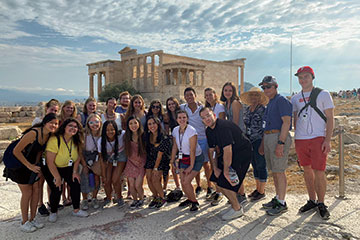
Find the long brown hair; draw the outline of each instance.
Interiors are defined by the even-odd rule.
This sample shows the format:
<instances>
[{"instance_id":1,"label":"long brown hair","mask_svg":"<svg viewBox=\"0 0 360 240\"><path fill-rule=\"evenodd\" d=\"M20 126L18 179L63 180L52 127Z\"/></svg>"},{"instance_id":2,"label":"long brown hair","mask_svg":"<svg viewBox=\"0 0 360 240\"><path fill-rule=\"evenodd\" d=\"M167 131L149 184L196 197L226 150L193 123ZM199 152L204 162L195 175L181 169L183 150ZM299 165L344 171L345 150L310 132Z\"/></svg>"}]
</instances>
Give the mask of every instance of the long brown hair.
<instances>
[{"instance_id":1,"label":"long brown hair","mask_svg":"<svg viewBox=\"0 0 360 240\"><path fill-rule=\"evenodd\" d=\"M225 96L224 95L224 88L227 86L231 86L233 93L232 97L230 99L230 103L231 103L235 100L239 100L239 96L238 96L236 88L234 84L232 83L234 82L226 82L223 87L222 90L220 100L224 102L228 101L227 100Z\"/></svg>"},{"instance_id":2,"label":"long brown hair","mask_svg":"<svg viewBox=\"0 0 360 240\"><path fill-rule=\"evenodd\" d=\"M207 91L211 91L215 96L215 102L218 103L219 103L219 102L215 89L211 87L209 87L205 89L204 92L204 99L205 97L205 94ZM206 107L212 108L211 107L210 103L208 103L205 98L205 106Z\"/></svg>"},{"instance_id":3,"label":"long brown hair","mask_svg":"<svg viewBox=\"0 0 360 240\"><path fill-rule=\"evenodd\" d=\"M128 109L126 112L125 117L126 122L130 116L134 115L135 110L133 105L134 105L135 100L139 99L142 103L142 107L141 110L145 112L145 103L141 95L134 95L131 99Z\"/></svg>"},{"instance_id":4,"label":"long brown hair","mask_svg":"<svg viewBox=\"0 0 360 240\"><path fill-rule=\"evenodd\" d=\"M126 124L126 129L124 138L125 146L125 152L128 157L131 155L131 146L132 136L133 132L130 130L129 126L129 122L134 119L138 122L139 126L138 131L137 129L138 143L138 150L137 155L140 156L146 154L145 147L144 132L143 127L139 118L135 116L132 115L127 119Z\"/></svg>"},{"instance_id":5,"label":"long brown hair","mask_svg":"<svg viewBox=\"0 0 360 240\"><path fill-rule=\"evenodd\" d=\"M89 97L85 102L84 104L83 111L84 114L89 114L87 109L87 105L88 103L93 101L94 103L95 101L95 106L97 102L95 98L93 97Z\"/></svg>"}]
</instances>

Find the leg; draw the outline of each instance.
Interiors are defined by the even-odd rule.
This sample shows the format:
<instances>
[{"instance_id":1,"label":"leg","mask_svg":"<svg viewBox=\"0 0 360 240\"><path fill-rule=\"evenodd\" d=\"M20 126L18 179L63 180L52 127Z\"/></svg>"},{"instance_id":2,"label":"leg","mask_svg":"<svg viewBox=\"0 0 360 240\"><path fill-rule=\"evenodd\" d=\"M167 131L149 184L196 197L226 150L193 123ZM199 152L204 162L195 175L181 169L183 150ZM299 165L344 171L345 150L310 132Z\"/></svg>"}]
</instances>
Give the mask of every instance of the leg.
<instances>
[{"instance_id":1,"label":"leg","mask_svg":"<svg viewBox=\"0 0 360 240\"><path fill-rule=\"evenodd\" d=\"M131 195L133 199L133 200L137 200L138 196L135 185L135 178L131 177L128 177L128 185Z\"/></svg>"},{"instance_id":2,"label":"leg","mask_svg":"<svg viewBox=\"0 0 360 240\"><path fill-rule=\"evenodd\" d=\"M174 181L177 189L180 189L180 187L179 174L176 173L176 170L174 166L172 164L171 166L171 170Z\"/></svg>"},{"instance_id":3,"label":"leg","mask_svg":"<svg viewBox=\"0 0 360 240\"><path fill-rule=\"evenodd\" d=\"M43 175L42 174L38 182L38 189L39 187L38 195L39 193L38 198L39 200L38 205L39 207L43 205L43 190L45 179Z\"/></svg>"},{"instance_id":4,"label":"leg","mask_svg":"<svg viewBox=\"0 0 360 240\"><path fill-rule=\"evenodd\" d=\"M95 188L92 194L92 198L93 198L97 199L97 195L100 187L100 176L96 175L95 176Z\"/></svg>"},{"instance_id":5,"label":"leg","mask_svg":"<svg viewBox=\"0 0 360 240\"><path fill-rule=\"evenodd\" d=\"M106 173L106 177L104 185L104 188L107 200L111 200L112 198L112 167L112 163L106 162L105 161Z\"/></svg>"},{"instance_id":6,"label":"leg","mask_svg":"<svg viewBox=\"0 0 360 240\"><path fill-rule=\"evenodd\" d=\"M199 171L195 178L196 180L197 187L201 187L200 176L200 171Z\"/></svg>"},{"instance_id":7,"label":"leg","mask_svg":"<svg viewBox=\"0 0 360 240\"><path fill-rule=\"evenodd\" d=\"M159 170L157 174L158 175L154 174L154 171L152 171L152 176L151 178L152 184L156 193L156 195L162 197L160 198L164 198L164 194L161 184L161 178L163 174L163 171Z\"/></svg>"},{"instance_id":8,"label":"leg","mask_svg":"<svg viewBox=\"0 0 360 240\"><path fill-rule=\"evenodd\" d=\"M39 195L39 182L35 182L32 186L32 195L30 203L30 218L31 222L35 217L37 212L38 199Z\"/></svg>"},{"instance_id":9,"label":"leg","mask_svg":"<svg viewBox=\"0 0 360 240\"><path fill-rule=\"evenodd\" d=\"M278 200L285 200L286 191L287 185L287 181L286 177L285 172L280 172L274 173L273 171L273 175L276 176L276 181L275 185L276 191L278 198ZM274 179L275 181L275 178Z\"/></svg>"},{"instance_id":10,"label":"leg","mask_svg":"<svg viewBox=\"0 0 360 240\"><path fill-rule=\"evenodd\" d=\"M314 170L315 174L315 190L318 198L318 202L323 203L324 203L324 201L326 190L326 184L327 186L325 173L324 171Z\"/></svg>"},{"instance_id":11,"label":"leg","mask_svg":"<svg viewBox=\"0 0 360 240\"><path fill-rule=\"evenodd\" d=\"M304 172L304 178L305 182L309 197L309 199L315 201L316 199L315 182L315 175L313 170L310 165L306 166L303 166Z\"/></svg>"},{"instance_id":12,"label":"leg","mask_svg":"<svg viewBox=\"0 0 360 240\"><path fill-rule=\"evenodd\" d=\"M206 178L207 182L208 188L211 188L212 186L210 179L210 178L212 171L211 167L209 163L210 162L204 162L203 166L204 168Z\"/></svg>"},{"instance_id":13,"label":"leg","mask_svg":"<svg viewBox=\"0 0 360 240\"><path fill-rule=\"evenodd\" d=\"M227 197L231 204L232 208L236 211L238 211L241 207L237 199L236 195L237 193L235 192L224 188L218 187L221 192Z\"/></svg>"},{"instance_id":14,"label":"leg","mask_svg":"<svg viewBox=\"0 0 360 240\"><path fill-rule=\"evenodd\" d=\"M32 197L32 185L24 184L18 184L22 194L20 203L22 218L22 224L23 224L29 220L28 214L30 201Z\"/></svg>"},{"instance_id":15,"label":"leg","mask_svg":"<svg viewBox=\"0 0 360 240\"><path fill-rule=\"evenodd\" d=\"M152 176L153 178L152 171L154 170L150 169L146 169L146 177L149 188L155 198L156 197L158 196L156 190L156 189L153 185L152 180Z\"/></svg>"},{"instance_id":16,"label":"leg","mask_svg":"<svg viewBox=\"0 0 360 240\"><path fill-rule=\"evenodd\" d=\"M117 198L122 198L122 186L121 175L124 169L126 162L118 162L118 164L114 169L113 167L112 178L112 184L114 188L115 192L117 196Z\"/></svg>"},{"instance_id":17,"label":"leg","mask_svg":"<svg viewBox=\"0 0 360 240\"><path fill-rule=\"evenodd\" d=\"M135 180L135 186L137 194L138 200L143 200L144 196L143 182L144 176L140 175L142 176L138 176Z\"/></svg>"},{"instance_id":18,"label":"leg","mask_svg":"<svg viewBox=\"0 0 360 240\"><path fill-rule=\"evenodd\" d=\"M194 189L191 183L193 179L199 172L195 171L191 171L190 174L185 175L184 171L183 173L182 171L182 178L184 178L183 185L183 190L190 201L195 202L197 201L196 198L195 194Z\"/></svg>"},{"instance_id":19,"label":"leg","mask_svg":"<svg viewBox=\"0 0 360 240\"><path fill-rule=\"evenodd\" d=\"M169 172L167 172L167 175L163 175L163 190L166 190L167 188L169 177Z\"/></svg>"}]
</instances>

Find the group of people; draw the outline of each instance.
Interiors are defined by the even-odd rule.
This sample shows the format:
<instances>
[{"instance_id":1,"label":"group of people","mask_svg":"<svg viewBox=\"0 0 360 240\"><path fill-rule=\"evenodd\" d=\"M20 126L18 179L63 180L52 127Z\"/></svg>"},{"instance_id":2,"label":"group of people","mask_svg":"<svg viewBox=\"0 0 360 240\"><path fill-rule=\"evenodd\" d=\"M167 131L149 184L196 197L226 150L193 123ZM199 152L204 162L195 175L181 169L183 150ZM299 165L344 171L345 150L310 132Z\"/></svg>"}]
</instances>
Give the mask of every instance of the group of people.
<instances>
[{"instance_id":1,"label":"group of people","mask_svg":"<svg viewBox=\"0 0 360 240\"><path fill-rule=\"evenodd\" d=\"M360 89L359 87L356 91L355 87L353 90L341 90L335 95L339 97L339 98L346 99L351 99L356 98L354 99L358 98L360 101Z\"/></svg>"},{"instance_id":2,"label":"group of people","mask_svg":"<svg viewBox=\"0 0 360 240\"><path fill-rule=\"evenodd\" d=\"M24 232L32 232L45 226L35 218L37 211L42 215L48 215L48 222L56 222L62 195L64 203L71 203L74 209L72 215L79 217L88 217L88 209L115 204L122 208L125 204L122 189L126 182L128 189L128 196L132 201L129 207L133 209L144 207L145 197L143 185L145 177L152 196L147 207L160 209L168 202L166 191L170 171L175 183L176 190L185 193L185 199L179 203L179 207L189 207L190 212L199 210L198 197L202 190L200 183L200 172L203 167L207 183L206 198L213 206L218 205L225 195L231 205L230 209L221 217L226 221L243 215L242 203L249 199L255 201L265 198L265 186L268 176L268 170L272 172L276 194L270 201L262 205L268 215L278 215L288 210L285 199L287 183L285 171L287 166L291 137L289 133L293 125L295 129L295 145L299 160L304 169L304 177L310 200L298 211L303 212L318 208L321 218L328 219L330 215L324 203L326 188L325 168L327 154L330 150L330 139L333 128L333 102L328 91L322 89L316 98L316 107L312 105L314 71L308 66L299 69L296 74L302 89L301 93L294 95L291 101L277 93L278 84L274 76L266 76L259 84L263 90L254 87L239 96L233 83L229 82L224 84L219 99L213 87L204 89L205 105L198 101L195 90L189 87L184 90L185 103L181 105L175 97L170 97L166 100L165 109L159 100L153 100L146 111L143 98L139 95L132 96L127 92L122 92L119 96L119 106L115 98L109 98L106 102L106 110L101 114L97 112L96 100L90 97L85 103L82 111L78 114L74 102L68 100L61 106L57 100L51 99L45 106L45 117L35 119L32 127L25 131L20 141L14 150L14 154L23 165L20 169L4 169L4 176L17 183L22 193L21 204L22 221L20 227ZM251 163L255 180L255 189L246 197L243 181ZM46 180L48 187L49 211L43 203L43 187ZM96 197L103 184L106 197L101 201ZM195 177L196 185L191 184ZM325 116L320 116L319 111Z\"/></svg>"}]
</instances>

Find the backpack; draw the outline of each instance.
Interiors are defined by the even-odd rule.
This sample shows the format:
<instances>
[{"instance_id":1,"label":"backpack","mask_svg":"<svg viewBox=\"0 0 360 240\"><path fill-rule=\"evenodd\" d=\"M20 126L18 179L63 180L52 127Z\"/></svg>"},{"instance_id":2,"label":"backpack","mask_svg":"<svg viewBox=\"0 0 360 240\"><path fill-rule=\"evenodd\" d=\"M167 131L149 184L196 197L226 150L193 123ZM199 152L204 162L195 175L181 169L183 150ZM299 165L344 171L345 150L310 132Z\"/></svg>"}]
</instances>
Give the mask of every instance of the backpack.
<instances>
[{"instance_id":1,"label":"backpack","mask_svg":"<svg viewBox=\"0 0 360 240\"><path fill-rule=\"evenodd\" d=\"M170 192L166 197L166 201L169 202L176 202L180 200L183 195L183 192L180 190L174 190Z\"/></svg>"},{"instance_id":2,"label":"backpack","mask_svg":"<svg viewBox=\"0 0 360 240\"><path fill-rule=\"evenodd\" d=\"M3 161L6 167L6 168L10 168L15 169L20 168L24 165L17 159L13 153L13 151L16 146L23 136L22 137L18 139L13 141L6 149L3 156ZM27 159L35 143L35 140L30 146L25 148L23 152L24 157ZM36 140L38 140L38 131L31 129L36 132Z\"/></svg>"},{"instance_id":3,"label":"backpack","mask_svg":"<svg viewBox=\"0 0 360 240\"><path fill-rule=\"evenodd\" d=\"M326 124L327 120L327 119L323 112L317 107L316 102L317 98L319 94L323 89L315 87L316 88L313 88L310 94L310 101L306 103L304 107L299 111L298 116L299 117L303 110L304 110L309 106L313 108L317 113L325 122Z\"/></svg>"}]
</instances>

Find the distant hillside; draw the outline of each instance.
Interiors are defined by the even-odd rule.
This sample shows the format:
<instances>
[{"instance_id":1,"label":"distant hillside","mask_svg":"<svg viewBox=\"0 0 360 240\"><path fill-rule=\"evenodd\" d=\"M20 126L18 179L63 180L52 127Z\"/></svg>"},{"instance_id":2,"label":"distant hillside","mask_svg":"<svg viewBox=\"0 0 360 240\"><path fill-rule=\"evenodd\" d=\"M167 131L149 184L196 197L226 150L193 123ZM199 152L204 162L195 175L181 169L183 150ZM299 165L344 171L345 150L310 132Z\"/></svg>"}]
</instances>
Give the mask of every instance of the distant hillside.
<instances>
[{"instance_id":1,"label":"distant hillside","mask_svg":"<svg viewBox=\"0 0 360 240\"><path fill-rule=\"evenodd\" d=\"M56 98L60 101L71 100L78 100L82 101L88 97L86 96L62 95L56 94L52 95L48 94L33 93L22 91L6 89L0 89L0 105L5 105L9 106L14 105L34 105L42 101L47 101L52 98Z\"/></svg>"}]
</instances>

